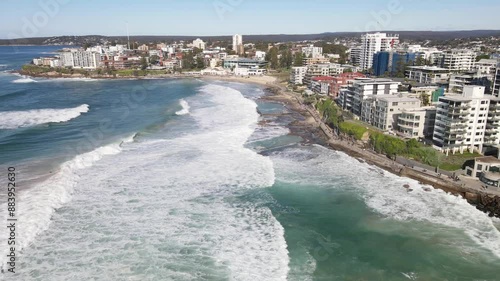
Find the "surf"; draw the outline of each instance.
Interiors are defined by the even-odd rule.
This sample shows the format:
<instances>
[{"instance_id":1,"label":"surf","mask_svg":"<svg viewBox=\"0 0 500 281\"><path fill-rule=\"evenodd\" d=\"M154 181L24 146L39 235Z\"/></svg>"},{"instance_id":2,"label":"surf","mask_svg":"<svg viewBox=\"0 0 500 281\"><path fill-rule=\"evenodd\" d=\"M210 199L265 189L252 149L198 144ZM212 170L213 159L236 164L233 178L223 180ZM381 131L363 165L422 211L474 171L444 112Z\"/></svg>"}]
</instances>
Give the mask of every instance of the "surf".
<instances>
[{"instance_id":1,"label":"surf","mask_svg":"<svg viewBox=\"0 0 500 281\"><path fill-rule=\"evenodd\" d=\"M36 109L21 111L8 111L0 112L0 129L14 129L26 127L30 127L43 124L52 123L60 123L69 121L78 117L82 114L89 112L89 105L84 104L77 107L61 109Z\"/></svg>"}]
</instances>

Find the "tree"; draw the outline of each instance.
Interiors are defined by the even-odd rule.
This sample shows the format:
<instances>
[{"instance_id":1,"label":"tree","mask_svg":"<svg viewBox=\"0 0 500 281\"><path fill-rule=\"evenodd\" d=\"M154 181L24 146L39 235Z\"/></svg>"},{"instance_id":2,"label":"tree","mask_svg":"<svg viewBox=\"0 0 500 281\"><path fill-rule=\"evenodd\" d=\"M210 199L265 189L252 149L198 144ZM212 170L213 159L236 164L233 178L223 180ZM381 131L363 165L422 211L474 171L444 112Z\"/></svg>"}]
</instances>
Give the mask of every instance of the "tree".
<instances>
[{"instance_id":1,"label":"tree","mask_svg":"<svg viewBox=\"0 0 500 281\"><path fill-rule=\"evenodd\" d=\"M205 65L203 57L198 56L196 59L196 67L200 69L204 68L205 66Z\"/></svg>"},{"instance_id":2,"label":"tree","mask_svg":"<svg viewBox=\"0 0 500 281\"><path fill-rule=\"evenodd\" d=\"M481 54L483 55L480 55L476 57L476 61L479 61L483 59L490 59L490 55L485 54Z\"/></svg>"},{"instance_id":3,"label":"tree","mask_svg":"<svg viewBox=\"0 0 500 281\"><path fill-rule=\"evenodd\" d=\"M149 60L151 64L155 65L159 62L160 58L159 56L155 55L154 55L150 57Z\"/></svg>"},{"instance_id":4,"label":"tree","mask_svg":"<svg viewBox=\"0 0 500 281\"><path fill-rule=\"evenodd\" d=\"M185 69L189 69L187 70L193 69L194 59L193 53L192 52L188 52L183 54L182 63L182 68Z\"/></svg>"},{"instance_id":5,"label":"tree","mask_svg":"<svg viewBox=\"0 0 500 281\"><path fill-rule=\"evenodd\" d=\"M198 55L198 54L203 52L203 50L196 47L194 47L193 50L193 55L196 55L194 56Z\"/></svg>"},{"instance_id":6,"label":"tree","mask_svg":"<svg viewBox=\"0 0 500 281\"><path fill-rule=\"evenodd\" d=\"M299 52L295 54L294 65L295 66L303 66L303 53L301 52Z\"/></svg>"},{"instance_id":7,"label":"tree","mask_svg":"<svg viewBox=\"0 0 500 281\"><path fill-rule=\"evenodd\" d=\"M281 68L290 68L293 62L293 56L290 50L284 50L286 51L282 52L280 60L280 64Z\"/></svg>"},{"instance_id":8,"label":"tree","mask_svg":"<svg viewBox=\"0 0 500 281\"><path fill-rule=\"evenodd\" d=\"M270 63L270 67L273 69L277 69L279 66L278 53L278 49L275 47L273 47L266 56L266 57L270 58L268 60Z\"/></svg>"},{"instance_id":9,"label":"tree","mask_svg":"<svg viewBox=\"0 0 500 281\"><path fill-rule=\"evenodd\" d=\"M146 70L149 65L148 64L146 57L143 56L141 59L141 68L142 70Z\"/></svg>"}]
</instances>

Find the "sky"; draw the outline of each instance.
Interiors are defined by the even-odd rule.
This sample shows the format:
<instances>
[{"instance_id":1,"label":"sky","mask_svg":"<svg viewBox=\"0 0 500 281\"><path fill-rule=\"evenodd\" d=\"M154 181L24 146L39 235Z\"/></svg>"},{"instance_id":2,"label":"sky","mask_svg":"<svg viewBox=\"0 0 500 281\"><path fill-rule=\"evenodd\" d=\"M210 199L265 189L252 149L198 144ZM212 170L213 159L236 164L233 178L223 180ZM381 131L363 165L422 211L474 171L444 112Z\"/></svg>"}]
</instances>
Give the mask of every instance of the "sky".
<instances>
[{"instance_id":1,"label":"sky","mask_svg":"<svg viewBox=\"0 0 500 281\"><path fill-rule=\"evenodd\" d=\"M0 0L0 38L4 39L69 35L94 35L121 36L127 34L127 22L130 35L174 35L207 36L242 34L305 34L329 32L361 32L391 30L399 31L418 30L455 30L500 29L500 0L358 0L354 1L324 0L177 0Z\"/></svg>"}]
</instances>

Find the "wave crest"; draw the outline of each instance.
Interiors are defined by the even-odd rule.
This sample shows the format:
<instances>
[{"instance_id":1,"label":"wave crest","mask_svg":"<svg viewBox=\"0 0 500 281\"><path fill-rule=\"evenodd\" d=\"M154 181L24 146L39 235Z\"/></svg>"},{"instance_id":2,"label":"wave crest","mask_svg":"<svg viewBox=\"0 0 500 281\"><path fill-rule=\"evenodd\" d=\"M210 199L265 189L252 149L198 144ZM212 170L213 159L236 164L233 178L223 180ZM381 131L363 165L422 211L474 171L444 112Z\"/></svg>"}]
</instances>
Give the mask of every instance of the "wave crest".
<instances>
[{"instance_id":1,"label":"wave crest","mask_svg":"<svg viewBox=\"0 0 500 281\"><path fill-rule=\"evenodd\" d=\"M23 111L14 111L0 112L0 129L15 129L23 127L30 127L42 124L51 123L57 123L66 122L78 117L83 113L87 113L89 110L89 105L84 104L74 108L60 109L39 109Z\"/></svg>"},{"instance_id":2,"label":"wave crest","mask_svg":"<svg viewBox=\"0 0 500 281\"><path fill-rule=\"evenodd\" d=\"M183 99L182 98L179 102L182 107L182 110L175 112L177 113L175 114L180 116L189 114L190 107L187 101Z\"/></svg>"}]
</instances>

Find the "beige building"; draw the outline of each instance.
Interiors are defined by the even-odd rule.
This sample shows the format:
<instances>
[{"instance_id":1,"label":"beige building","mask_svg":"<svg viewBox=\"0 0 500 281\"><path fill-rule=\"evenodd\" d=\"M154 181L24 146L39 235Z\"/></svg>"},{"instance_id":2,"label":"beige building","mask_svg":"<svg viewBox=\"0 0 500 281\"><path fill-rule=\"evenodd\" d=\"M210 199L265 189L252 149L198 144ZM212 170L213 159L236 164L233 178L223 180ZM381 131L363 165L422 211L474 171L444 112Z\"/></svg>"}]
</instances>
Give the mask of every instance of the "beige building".
<instances>
[{"instance_id":1,"label":"beige building","mask_svg":"<svg viewBox=\"0 0 500 281\"><path fill-rule=\"evenodd\" d=\"M433 133L436 115L436 107L421 107L423 108L408 109L404 109L398 117L397 122L396 134L401 137L406 138L422 139L425 138L432 137Z\"/></svg>"},{"instance_id":2,"label":"beige building","mask_svg":"<svg viewBox=\"0 0 500 281\"><path fill-rule=\"evenodd\" d=\"M361 112L361 120L370 124L373 126L378 128L383 131L389 132L393 132L397 131L398 125L398 116L402 114L404 110L415 109L420 108L421 102L420 100L415 98L401 97L398 95L379 95L381 96L372 95L363 100Z\"/></svg>"}]
</instances>

